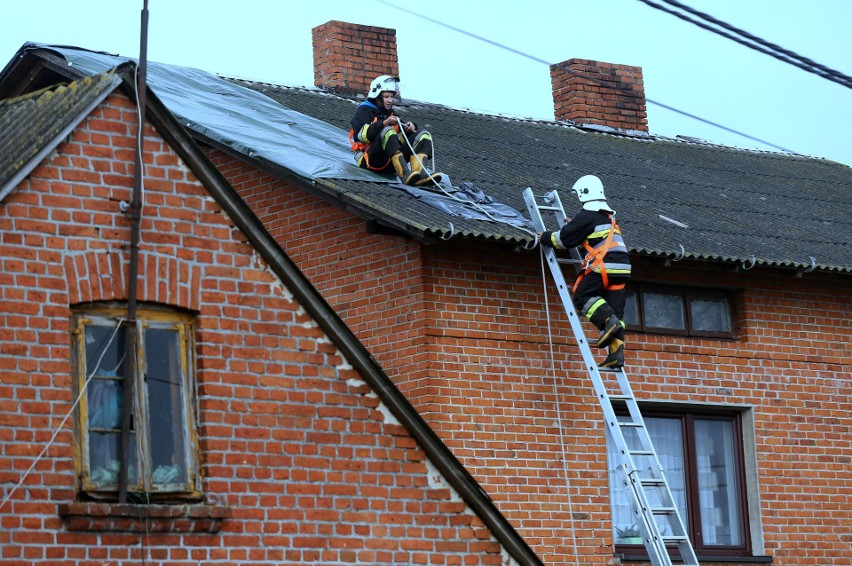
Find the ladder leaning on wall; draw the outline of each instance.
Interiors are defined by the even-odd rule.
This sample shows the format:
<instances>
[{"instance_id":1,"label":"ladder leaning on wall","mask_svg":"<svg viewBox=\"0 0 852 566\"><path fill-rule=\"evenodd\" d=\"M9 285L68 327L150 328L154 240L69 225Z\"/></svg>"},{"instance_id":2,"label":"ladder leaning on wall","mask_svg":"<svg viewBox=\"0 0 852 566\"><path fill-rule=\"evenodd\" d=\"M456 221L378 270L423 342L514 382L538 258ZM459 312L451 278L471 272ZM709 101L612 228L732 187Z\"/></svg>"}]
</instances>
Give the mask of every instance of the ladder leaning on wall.
<instances>
[{"instance_id":1,"label":"ladder leaning on wall","mask_svg":"<svg viewBox=\"0 0 852 566\"><path fill-rule=\"evenodd\" d=\"M629 497L631 511L653 566L671 566L673 559L691 566L699 564L674 500L667 480L623 368L614 370L599 368L586 338L563 274L561 264L568 263L580 271L582 259L576 247L570 251L571 258L559 258L553 248L541 247L549 266L582 356L604 414L606 429L613 444L618 470ZM562 226L567 220L562 204L556 191L551 191L540 197L541 205L530 187L524 190L524 198L533 224L539 233L546 229L542 213L554 218L557 226ZM626 407L629 417L618 418L616 407ZM610 394L607 389L617 387L618 393Z\"/></svg>"}]
</instances>

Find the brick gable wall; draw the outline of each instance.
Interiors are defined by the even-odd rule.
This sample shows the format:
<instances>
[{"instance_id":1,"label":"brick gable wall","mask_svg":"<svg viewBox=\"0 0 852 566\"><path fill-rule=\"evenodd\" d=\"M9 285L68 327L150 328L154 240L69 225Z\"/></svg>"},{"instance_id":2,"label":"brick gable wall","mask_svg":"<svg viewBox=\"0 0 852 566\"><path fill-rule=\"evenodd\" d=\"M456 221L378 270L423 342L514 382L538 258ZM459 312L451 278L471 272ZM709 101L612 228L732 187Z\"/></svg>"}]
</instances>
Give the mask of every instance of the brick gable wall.
<instances>
[{"instance_id":1,"label":"brick gable wall","mask_svg":"<svg viewBox=\"0 0 852 566\"><path fill-rule=\"evenodd\" d=\"M613 556L605 439L599 407L578 355L558 296L549 286L550 332L545 311L541 264L536 253L517 253L492 244L455 239L435 246L419 246L420 277L416 285L405 286L411 297L394 301L419 307L403 318L384 300L408 274L413 260L411 246L398 237L368 235L363 222L279 181L251 172L249 167L216 152L217 163L234 179L242 179L239 189L265 223L277 230L281 243L346 320L354 322L378 360L547 564L575 564L574 537L583 564L619 563ZM638 397L661 402L753 407L761 519L766 551L777 565L844 564L852 546L845 524L852 522L850 454L852 419L849 344L852 339L852 293L845 278L811 273L799 279L777 271L721 269L684 261L665 268L662 263L634 257L636 279L662 283L721 286L737 289L736 340L684 338L628 333L628 372ZM376 300L355 313L348 305L353 279L370 286ZM343 274L331 268L339 260L332 250L343 243L354 267ZM358 261L363 274L379 261L389 275L380 279L358 279ZM401 365L400 353L415 350L419 355ZM417 343L411 343L405 329L417 326ZM328 234L328 240L316 241L317 233Z\"/></svg>"},{"instance_id":2,"label":"brick gable wall","mask_svg":"<svg viewBox=\"0 0 852 566\"><path fill-rule=\"evenodd\" d=\"M0 561L4 564L266 564L271 563L502 564L501 546L443 481L404 428L400 426L258 256L212 198L152 128L146 128L146 171L138 300L175 306L196 314L198 422L204 503L186 506L120 506L75 500L77 477L71 421L61 424L73 404L70 359L70 308L73 304L125 298L128 223L118 204L129 199L132 175L135 110L124 96L114 93L58 149L0 204L0 491L4 500L58 429L56 440L0 511ZM354 301L349 314L357 314L364 306Z\"/></svg>"}]
</instances>

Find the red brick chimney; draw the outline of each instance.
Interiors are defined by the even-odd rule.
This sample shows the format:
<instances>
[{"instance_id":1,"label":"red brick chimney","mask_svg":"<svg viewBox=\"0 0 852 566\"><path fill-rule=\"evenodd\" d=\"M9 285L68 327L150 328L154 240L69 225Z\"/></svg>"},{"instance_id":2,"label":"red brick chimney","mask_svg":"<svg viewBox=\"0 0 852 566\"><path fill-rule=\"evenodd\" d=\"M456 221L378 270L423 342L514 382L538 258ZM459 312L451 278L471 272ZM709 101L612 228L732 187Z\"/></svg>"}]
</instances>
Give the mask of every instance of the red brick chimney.
<instances>
[{"instance_id":1,"label":"red brick chimney","mask_svg":"<svg viewBox=\"0 0 852 566\"><path fill-rule=\"evenodd\" d=\"M314 78L315 86L343 95L365 95L372 80L381 75L399 76L396 36L394 29L360 25L339 21L330 21L312 29L312 36L314 59Z\"/></svg>"},{"instance_id":2,"label":"red brick chimney","mask_svg":"<svg viewBox=\"0 0 852 566\"><path fill-rule=\"evenodd\" d=\"M580 125L599 125L621 131L635 131L648 132L647 117L642 68L581 59L570 59L550 67L555 116L556 120L570 120Z\"/></svg>"}]
</instances>

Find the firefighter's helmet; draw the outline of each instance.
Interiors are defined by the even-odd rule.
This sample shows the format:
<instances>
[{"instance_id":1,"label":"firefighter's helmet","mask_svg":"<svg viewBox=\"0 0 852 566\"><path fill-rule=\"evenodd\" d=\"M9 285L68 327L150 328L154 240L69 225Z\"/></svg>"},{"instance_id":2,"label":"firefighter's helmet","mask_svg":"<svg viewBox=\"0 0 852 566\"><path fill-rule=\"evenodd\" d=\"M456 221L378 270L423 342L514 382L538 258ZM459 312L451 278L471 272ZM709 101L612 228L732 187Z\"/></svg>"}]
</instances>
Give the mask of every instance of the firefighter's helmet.
<instances>
[{"instance_id":1,"label":"firefighter's helmet","mask_svg":"<svg viewBox=\"0 0 852 566\"><path fill-rule=\"evenodd\" d=\"M576 181L572 187L572 189L576 194L584 209L595 211L600 210L604 210L610 212L615 212L608 206L604 190L603 184L597 176L591 175L585 175Z\"/></svg>"},{"instance_id":2,"label":"firefighter's helmet","mask_svg":"<svg viewBox=\"0 0 852 566\"><path fill-rule=\"evenodd\" d=\"M399 78L388 75L383 75L376 78L371 82L367 97L368 99L376 98L383 92L389 91L395 93L395 96L399 96Z\"/></svg>"}]
</instances>

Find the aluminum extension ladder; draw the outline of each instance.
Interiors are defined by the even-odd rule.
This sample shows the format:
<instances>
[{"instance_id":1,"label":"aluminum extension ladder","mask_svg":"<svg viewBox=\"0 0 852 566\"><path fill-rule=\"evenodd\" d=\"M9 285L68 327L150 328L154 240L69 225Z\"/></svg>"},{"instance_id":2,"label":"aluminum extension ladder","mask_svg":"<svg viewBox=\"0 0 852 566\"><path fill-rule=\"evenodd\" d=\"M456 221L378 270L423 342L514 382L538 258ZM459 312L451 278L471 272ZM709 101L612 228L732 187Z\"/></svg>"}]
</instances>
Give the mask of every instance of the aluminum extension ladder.
<instances>
[{"instance_id":1,"label":"aluminum extension ladder","mask_svg":"<svg viewBox=\"0 0 852 566\"><path fill-rule=\"evenodd\" d=\"M571 258L559 258L553 248L542 247L585 364L604 414L606 429L614 444L619 473L629 495L631 511L653 566L671 566L673 559L686 565L695 566L699 564L674 500L667 480L623 368L614 370L598 367L575 308L560 263L574 264L578 272L581 268L581 253L575 248L570 251ZM524 190L524 197L533 225L539 233L546 229L542 212L554 217L557 228L561 227L567 218L557 192L551 191L540 197L540 205L530 187ZM619 419L614 404L627 408L630 417ZM607 392L607 385L614 387L613 376L619 390L615 395ZM674 558L672 554L676 547L680 555ZM603 375L609 376L605 382Z\"/></svg>"}]
</instances>

